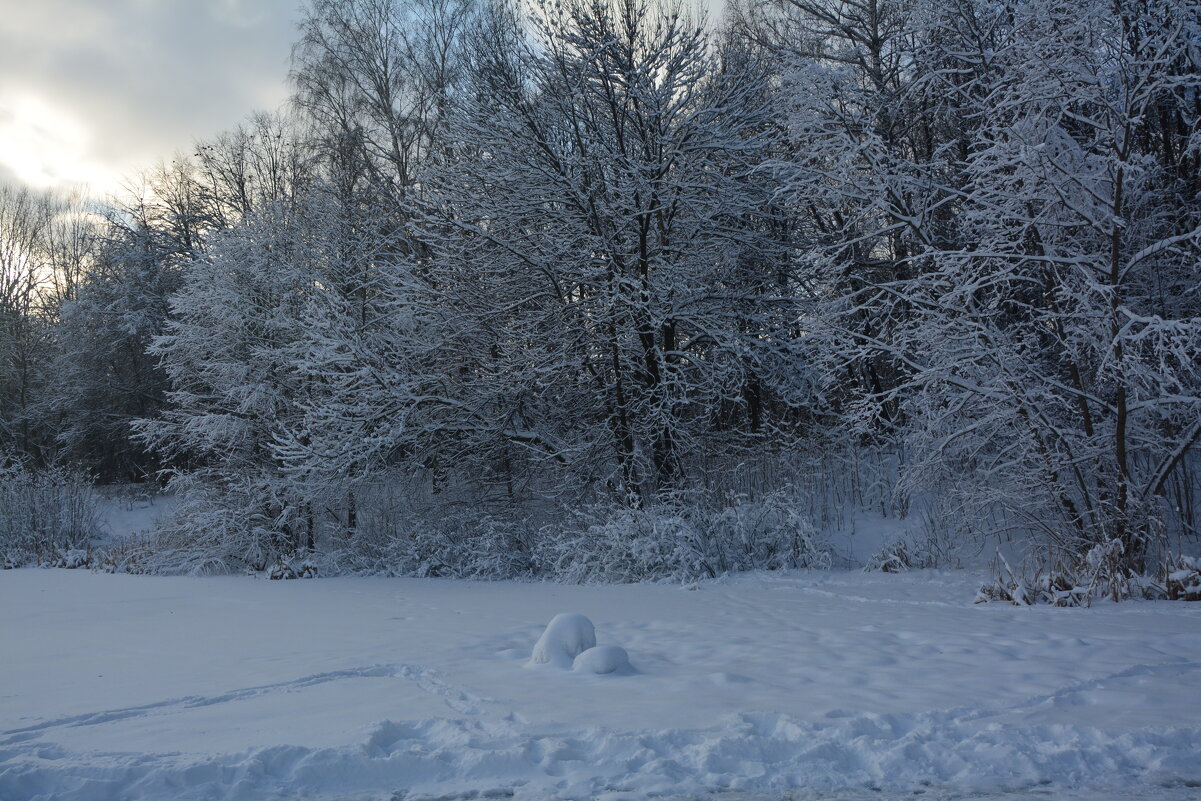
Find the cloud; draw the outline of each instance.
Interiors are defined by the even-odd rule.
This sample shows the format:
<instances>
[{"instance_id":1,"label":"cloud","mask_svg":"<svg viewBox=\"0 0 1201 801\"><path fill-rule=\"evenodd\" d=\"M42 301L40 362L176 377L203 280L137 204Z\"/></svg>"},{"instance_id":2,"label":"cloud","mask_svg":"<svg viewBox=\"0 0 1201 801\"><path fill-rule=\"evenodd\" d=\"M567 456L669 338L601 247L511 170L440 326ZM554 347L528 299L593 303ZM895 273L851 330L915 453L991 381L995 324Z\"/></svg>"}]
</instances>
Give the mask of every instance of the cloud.
<instances>
[{"instance_id":1,"label":"cloud","mask_svg":"<svg viewBox=\"0 0 1201 801\"><path fill-rule=\"evenodd\" d=\"M20 182L40 189L65 184L91 183L104 169L89 158L89 133L84 125L67 112L46 103L35 95L0 90L0 164Z\"/></svg>"},{"instance_id":2,"label":"cloud","mask_svg":"<svg viewBox=\"0 0 1201 801\"><path fill-rule=\"evenodd\" d=\"M216 0L212 7L212 13L217 20L225 24L237 27L253 27L262 23L266 13L264 6L260 4L249 3L244 0Z\"/></svg>"},{"instance_id":3,"label":"cloud","mask_svg":"<svg viewBox=\"0 0 1201 801\"><path fill-rule=\"evenodd\" d=\"M23 180L51 185L90 183L101 192L116 191L124 175L181 151L189 151L193 142L233 126L255 109L274 109L286 100L288 60L299 17L299 0L106 0L34 0L7 5L0 31L0 163Z\"/></svg>"}]
</instances>

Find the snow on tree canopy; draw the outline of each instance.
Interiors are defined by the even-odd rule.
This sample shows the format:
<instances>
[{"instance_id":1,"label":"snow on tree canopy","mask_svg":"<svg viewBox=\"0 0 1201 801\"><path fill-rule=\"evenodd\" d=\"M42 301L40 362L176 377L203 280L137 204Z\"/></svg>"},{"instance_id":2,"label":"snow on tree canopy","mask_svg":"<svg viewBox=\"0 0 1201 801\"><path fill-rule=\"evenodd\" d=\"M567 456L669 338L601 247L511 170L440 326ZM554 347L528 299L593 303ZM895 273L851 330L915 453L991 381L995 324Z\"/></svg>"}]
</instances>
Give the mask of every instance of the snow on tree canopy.
<instances>
[{"instance_id":1,"label":"snow on tree canopy","mask_svg":"<svg viewBox=\"0 0 1201 801\"><path fill-rule=\"evenodd\" d=\"M583 652L596 646L595 631L592 623L585 615L574 613L560 613L552 619L535 645L530 660L531 664L550 664L558 667L571 668L575 658Z\"/></svg>"}]
</instances>

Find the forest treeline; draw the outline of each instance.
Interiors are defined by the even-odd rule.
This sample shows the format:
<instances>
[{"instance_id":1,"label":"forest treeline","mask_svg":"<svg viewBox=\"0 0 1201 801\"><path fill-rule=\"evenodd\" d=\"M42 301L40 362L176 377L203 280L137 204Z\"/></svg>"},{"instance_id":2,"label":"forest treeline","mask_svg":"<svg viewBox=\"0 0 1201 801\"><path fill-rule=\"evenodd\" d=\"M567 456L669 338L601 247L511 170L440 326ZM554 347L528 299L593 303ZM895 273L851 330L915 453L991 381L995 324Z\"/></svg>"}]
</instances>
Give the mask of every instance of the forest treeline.
<instances>
[{"instance_id":1,"label":"forest treeline","mask_svg":"<svg viewBox=\"0 0 1201 801\"><path fill-rule=\"evenodd\" d=\"M924 513L933 539L1018 538L1067 576L1152 573L1198 533L1201 396L1201 4L1183 0L743 0L712 21L675 5L637 0L310 0L294 47L289 108L262 114L144 175L136 190L105 205L0 188L0 446L29 469L71 464L107 482L170 476L181 503L140 563L161 570L259 569L307 554L402 572L624 579L830 562L839 548L821 539L830 494L894 514ZM899 546L884 558L897 565L937 558Z\"/></svg>"}]
</instances>

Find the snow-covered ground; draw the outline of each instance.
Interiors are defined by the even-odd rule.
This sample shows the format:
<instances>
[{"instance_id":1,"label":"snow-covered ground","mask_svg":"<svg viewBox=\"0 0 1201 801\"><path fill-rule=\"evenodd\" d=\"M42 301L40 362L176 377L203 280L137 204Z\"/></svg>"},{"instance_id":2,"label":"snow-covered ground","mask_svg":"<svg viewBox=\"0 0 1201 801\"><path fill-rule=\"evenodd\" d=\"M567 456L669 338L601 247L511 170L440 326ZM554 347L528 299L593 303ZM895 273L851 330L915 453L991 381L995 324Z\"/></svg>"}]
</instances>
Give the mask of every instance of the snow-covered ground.
<instances>
[{"instance_id":1,"label":"snow-covered ground","mask_svg":"<svg viewBox=\"0 0 1201 801\"><path fill-rule=\"evenodd\" d=\"M968 573L861 574L844 572L747 575L686 588L659 585L597 586L349 578L272 582L245 577L166 578L27 569L0 573L0 799L284 799L552 798L889 799L1194 799L1201 796L1201 604L1133 602L1084 610L972 605L979 576ZM599 676L552 664L530 665L531 652L548 620L565 611L590 617L597 643L627 650L634 671Z\"/></svg>"},{"instance_id":2,"label":"snow-covered ground","mask_svg":"<svg viewBox=\"0 0 1201 801\"><path fill-rule=\"evenodd\" d=\"M96 543L104 544L133 535L145 534L151 531L174 510L176 502L175 495L158 493L155 488L141 485L126 485L106 488L98 494L97 504L100 517L101 531Z\"/></svg>"}]
</instances>

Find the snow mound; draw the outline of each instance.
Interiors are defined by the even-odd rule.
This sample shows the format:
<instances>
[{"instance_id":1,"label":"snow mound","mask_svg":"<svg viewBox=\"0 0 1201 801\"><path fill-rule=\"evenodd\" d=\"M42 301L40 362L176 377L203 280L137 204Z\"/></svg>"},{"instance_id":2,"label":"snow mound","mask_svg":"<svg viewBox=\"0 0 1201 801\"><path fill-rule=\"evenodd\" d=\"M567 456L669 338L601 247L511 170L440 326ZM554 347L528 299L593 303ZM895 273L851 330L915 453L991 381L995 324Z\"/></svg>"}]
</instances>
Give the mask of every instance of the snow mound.
<instances>
[{"instance_id":1,"label":"snow mound","mask_svg":"<svg viewBox=\"0 0 1201 801\"><path fill-rule=\"evenodd\" d=\"M627 652L619 646L603 645L587 649L575 657L571 669L576 672L601 675L617 673L622 675L633 671Z\"/></svg>"},{"instance_id":2,"label":"snow mound","mask_svg":"<svg viewBox=\"0 0 1201 801\"><path fill-rule=\"evenodd\" d=\"M596 646L595 630L591 621L585 615L574 613L563 613L555 615L533 648L530 664L549 664L559 667L570 668L575 658L583 652Z\"/></svg>"}]
</instances>

